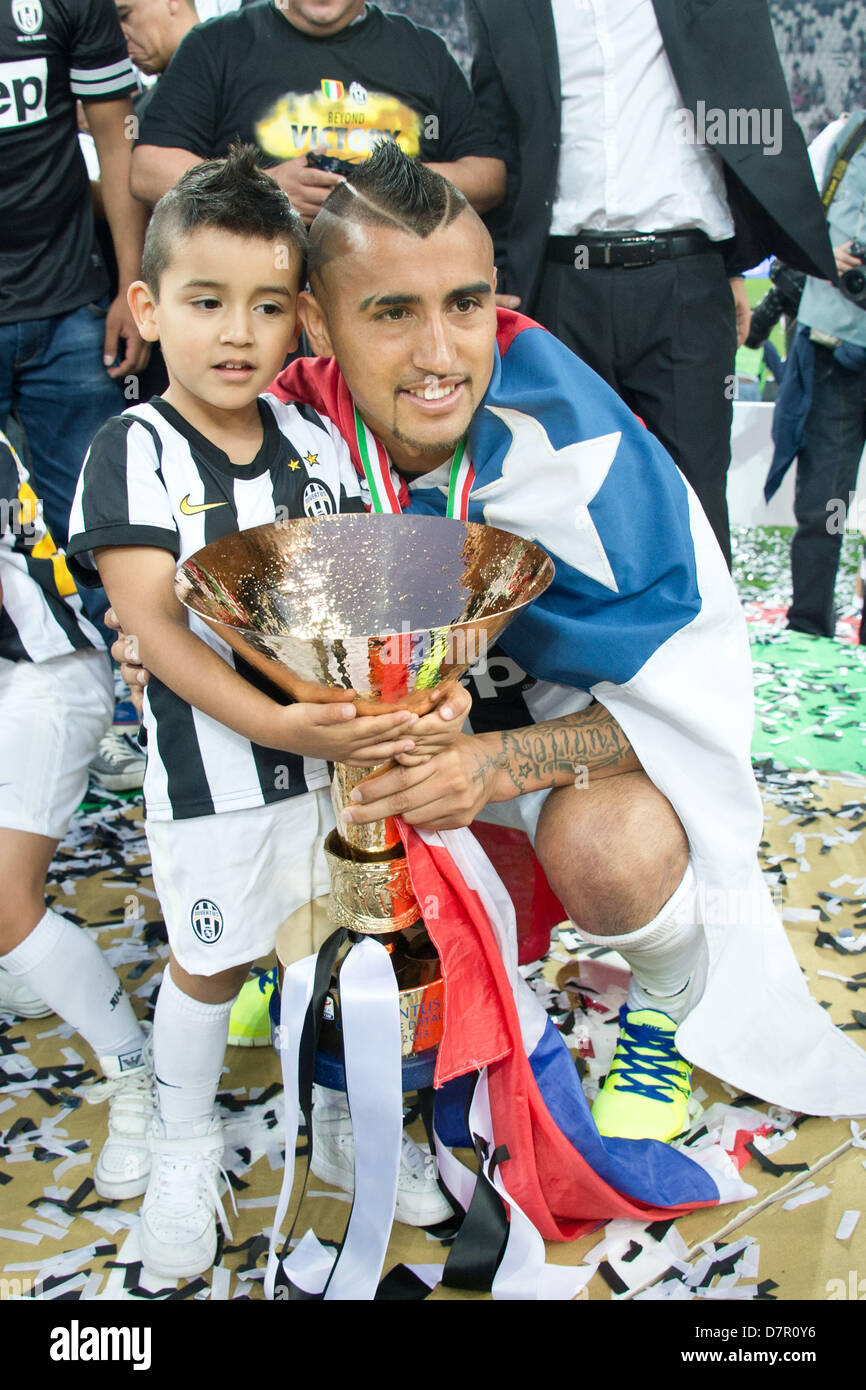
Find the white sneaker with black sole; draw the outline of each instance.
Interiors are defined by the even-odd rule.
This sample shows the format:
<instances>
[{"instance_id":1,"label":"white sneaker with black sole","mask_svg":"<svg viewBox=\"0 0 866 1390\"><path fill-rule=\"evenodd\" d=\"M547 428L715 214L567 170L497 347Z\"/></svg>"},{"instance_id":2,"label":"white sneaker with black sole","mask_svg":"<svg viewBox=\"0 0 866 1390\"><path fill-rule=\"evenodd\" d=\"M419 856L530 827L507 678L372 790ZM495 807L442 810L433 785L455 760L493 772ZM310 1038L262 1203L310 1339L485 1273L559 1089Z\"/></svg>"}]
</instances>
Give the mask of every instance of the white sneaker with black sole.
<instances>
[{"instance_id":1,"label":"white sneaker with black sole","mask_svg":"<svg viewBox=\"0 0 866 1390\"><path fill-rule=\"evenodd\" d=\"M44 1018L52 1015L55 1011L15 977L0 967L0 1012L8 1012L20 1018Z\"/></svg>"},{"instance_id":2,"label":"white sneaker with black sole","mask_svg":"<svg viewBox=\"0 0 866 1390\"><path fill-rule=\"evenodd\" d=\"M94 1183L97 1193L107 1200L128 1200L142 1195L146 1190L151 1169L151 1160L149 1135L155 1108L154 1081L151 1049L149 1039L143 1051L143 1065L129 1069L121 1069L121 1060L116 1057L100 1057L99 1061L106 1079L89 1087L85 1093L88 1103L97 1104L107 1100L109 1105L108 1136L94 1168Z\"/></svg>"},{"instance_id":3,"label":"white sneaker with black sole","mask_svg":"<svg viewBox=\"0 0 866 1390\"><path fill-rule=\"evenodd\" d=\"M134 737L119 727L113 727L102 737L97 754L91 763L89 770L92 780L105 789L113 791L135 790L142 786L146 759Z\"/></svg>"},{"instance_id":4,"label":"white sneaker with black sole","mask_svg":"<svg viewBox=\"0 0 866 1390\"><path fill-rule=\"evenodd\" d=\"M411 1226L434 1226L454 1216L453 1209L438 1187L436 1162L427 1145L418 1144L403 1130L395 1214L395 1220ZM354 1193L354 1143L350 1116L347 1108L327 1107L320 1102L313 1105L312 1123L313 1127L311 1169L317 1177L350 1194Z\"/></svg>"},{"instance_id":5,"label":"white sneaker with black sole","mask_svg":"<svg viewBox=\"0 0 866 1390\"><path fill-rule=\"evenodd\" d=\"M170 1140L159 1117L154 1119L151 1132L151 1174L141 1211L140 1237L143 1266L150 1274L172 1280L194 1277L207 1271L214 1263L217 1245L217 1218L230 1239L231 1234L220 1199L220 1179L226 1180L222 1162L224 1143L221 1121L215 1116L201 1134Z\"/></svg>"}]
</instances>

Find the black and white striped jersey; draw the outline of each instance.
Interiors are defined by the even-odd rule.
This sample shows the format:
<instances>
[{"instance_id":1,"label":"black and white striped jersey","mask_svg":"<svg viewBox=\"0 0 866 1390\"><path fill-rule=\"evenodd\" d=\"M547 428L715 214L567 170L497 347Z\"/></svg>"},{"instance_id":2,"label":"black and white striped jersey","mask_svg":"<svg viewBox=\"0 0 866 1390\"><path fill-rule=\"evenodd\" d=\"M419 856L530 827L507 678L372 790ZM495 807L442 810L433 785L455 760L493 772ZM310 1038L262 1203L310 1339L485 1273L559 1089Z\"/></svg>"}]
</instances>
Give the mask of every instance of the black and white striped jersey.
<instances>
[{"instance_id":1,"label":"black and white striped jersey","mask_svg":"<svg viewBox=\"0 0 866 1390\"><path fill-rule=\"evenodd\" d=\"M96 435L83 465L70 518L69 554L74 572L85 582L98 583L92 552L96 547L145 545L166 549L180 562L222 536L275 520L362 510L357 478L347 446L334 425L311 409L264 396L258 399L265 438L254 461L239 467L159 397L109 420ZM143 739L148 753L143 795L150 820L180 819L263 805L328 784L328 771L324 761L259 747L183 701L152 675L144 695ZM190 629L247 679L276 698L282 698L207 625L189 613Z\"/></svg>"},{"instance_id":2,"label":"black and white striped jersey","mask_svg":"<svg viewBox=\"0 0 866 1390\"><path fill-rule=\"evenodd\" d=\"M29 476L4 434L0 433L0 588L0 659L41 662L82 649L105 649L100 634L87 618L62 551L58 551L43 519L42 505L30 486Z\"/></svg>"}]
</instances>

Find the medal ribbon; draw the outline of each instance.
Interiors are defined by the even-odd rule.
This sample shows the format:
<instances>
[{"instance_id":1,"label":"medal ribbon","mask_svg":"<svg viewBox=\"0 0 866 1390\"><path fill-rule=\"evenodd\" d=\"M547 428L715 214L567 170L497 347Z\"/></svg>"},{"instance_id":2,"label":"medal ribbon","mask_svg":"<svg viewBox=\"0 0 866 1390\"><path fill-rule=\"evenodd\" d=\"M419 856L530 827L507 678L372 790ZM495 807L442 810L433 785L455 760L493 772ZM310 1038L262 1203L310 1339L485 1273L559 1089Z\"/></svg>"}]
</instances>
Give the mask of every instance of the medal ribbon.
<instances>
[{"instance_id":1,"label":"medal ribbon","mask_svg":"<svg viewBox=\"0 0 866 1390\"><path fill-rule=\"evenodd\" d=\"M372 512L398 514L402 511L392 477L390 459L384 447L364 422L355 405L354 418L358 451L371 497ZM446 517L467 520L469 496L475 477L475 472L466 448L465 436L457 446L451 464Z\"/></svg>"}]
</instances>

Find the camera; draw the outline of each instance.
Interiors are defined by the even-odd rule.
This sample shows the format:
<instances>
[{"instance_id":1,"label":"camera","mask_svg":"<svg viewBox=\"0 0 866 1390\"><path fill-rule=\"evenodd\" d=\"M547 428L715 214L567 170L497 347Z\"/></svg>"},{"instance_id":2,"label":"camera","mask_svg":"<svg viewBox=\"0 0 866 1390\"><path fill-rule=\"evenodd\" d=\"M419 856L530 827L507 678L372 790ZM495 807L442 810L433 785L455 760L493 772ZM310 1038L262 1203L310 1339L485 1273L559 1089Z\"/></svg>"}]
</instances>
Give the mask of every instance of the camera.
<instances>
[{"instance_id":1,"label":"camera","mask_svg":"<svg viewBox=\"0 0 866 1390\"><path fill-rule=\"evenodd\" d=\"M839 283L839 289L846 298L860 308L866 310L866 267L850 269L842 273ZM866 245L858 240L853 240L850 247L850 255L859 259L861 263L866 262Z\"/></svg>"},{"instance_id":2,"label":"camera","mask_svg":"<svg viewBox=\"0 0 866 1390\"><path fill-rule=\"evenodd\" d=\"M345 176L354 170L355 166L352 162L333 156L320 154L311 150L307 155L307 166L328 172Z\"/></svg>"},{"instance_id":3,"label":"camera","mask_svg":"<svg viewBox=\"0 0 866 1390\"><path fill-rule=\"evenodd\" d=\"M793 269L776 258L771 264L769 273L773 286L753 310L749 334L745 345L751 348L760 347L783 314L790 318L796 318L806 273Z\"/></svg>"}]
</instances>

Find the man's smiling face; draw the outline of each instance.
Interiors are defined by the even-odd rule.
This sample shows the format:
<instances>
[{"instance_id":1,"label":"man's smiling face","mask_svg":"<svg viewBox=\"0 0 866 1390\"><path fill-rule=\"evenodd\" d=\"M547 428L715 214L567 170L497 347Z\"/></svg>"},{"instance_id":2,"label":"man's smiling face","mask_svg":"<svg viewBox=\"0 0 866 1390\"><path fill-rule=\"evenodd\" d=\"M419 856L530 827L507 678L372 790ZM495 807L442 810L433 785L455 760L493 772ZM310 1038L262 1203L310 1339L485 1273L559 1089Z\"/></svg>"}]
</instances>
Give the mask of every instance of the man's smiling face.
<instances>
[{"instance_id":1,"label":"man's smiling face","mask_svg":"<svg viewBox=\"0 0 866 1390\"><path fill-rule=\"evenodd\" d=\"M496 324L493 246L481 221L467 208L448 225L423 238L395 227L347 223L334 235L333 255L313 279L316 298L303 294L299 305L312 345L322 355L334 353L364 420L385 445L396 465L406 472L429 472L447 460L463 435L489 384L494 360Z\"/></svg>"}]
</instances>

